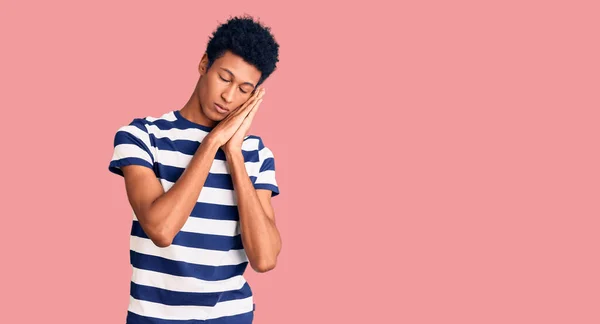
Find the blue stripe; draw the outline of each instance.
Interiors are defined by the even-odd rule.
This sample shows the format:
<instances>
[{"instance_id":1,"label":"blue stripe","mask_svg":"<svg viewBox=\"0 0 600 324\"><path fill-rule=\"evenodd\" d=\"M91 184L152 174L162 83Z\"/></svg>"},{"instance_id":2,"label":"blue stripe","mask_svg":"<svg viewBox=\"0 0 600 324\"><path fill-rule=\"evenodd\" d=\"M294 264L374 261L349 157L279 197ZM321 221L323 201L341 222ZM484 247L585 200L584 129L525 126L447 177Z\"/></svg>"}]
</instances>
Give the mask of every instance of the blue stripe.
<instances>
[{"instance_id":1,"label":"blue stripe","mask_svg":"<svg viewBox=\"0 0 600 324\"><path fill-rule=\"evenodd\" d=\"M151 156L149 157L151 158L153 157L147 145L139 138L135 136L128 132L124 131L121 130L116 133L113 141L113 145L116 147L117 145L124 144L129 144L134 145L139 147Z\"/></svg>"},{"instance_id":2,"label":"blue stripe","mask_svg":"<svg viewBox=\"0 0 600 324\"><path fill-rule=\"evenodd\" d=\"M138 315L129 311L128 311L126 320L126 324L253 324L254 312L250 312L238 315L233 316L229 316L203 321L205 320L165 320L157 318L147 317Z\"/></svg>"},{"instance_id":3,"label":"blue stripe","mask_svg":"<svg viewBox=\"0 0 600 324\"><path fill-rule=\"evenodd\" d=\"M146 119L142 120L144 125L148 126L152 125L155 126L161 130L180 129L198 129L204 131L208 133L213 128L189 122L186 122L178 119L174 120L169 120L160 118L153 121L150 121ZM179 117L177 111L174 116Z\"/></svg>"},{"instance_id":4,"label":"blue stripe","mask_svg":"<svg viewBox=\"0 0 600 324\"><path fill-rule=\"evenodd\" d=\"M132 266L140 269L154 271L179 276L193 277L199 279L212 281L229 279L231 277L243 274L247 266L248 262L244 262L238 265L212 266L193 264L180 261L176 261L154 256L143 254L130 250L130 258Z\"/></svg>"},{"instance_id":5,"label":"blue stripe","mask_svg":"<svg viewBox=\"0 0 600 324\"><path fill-rule=\"evenodd\" d=\"M243 249L241 235L237 235L232 237L217 235L193 233L180 231L174 238L172 244L175 245L188 247L205 249L223 251L236 250ZM148 238L148 237L141 226L139 222L134 220L132 224L131 235L143 238Z\"/></svg>"},{"instance_id":6,"label":"blue stripe","mask_svg":"<svg viewBox=\"0 0 600 324\"><path fill-rule=\"evenodd\" d=\"M201 142L185 140L172 140L168 138L157 138L152 134L150 134L150 137L154 138L154 142L156 147L160 150L177 151L185 154L192 155L196 152Z\"/></svg>"},{"instance_id":7,"label":"blue stripe","mask_svg":"<svg viewBox=\"0 0 600 324\"><path fill-rule=\"evenodd\" d=\"M136 118L132 120L132 122L128 125L133 126L134 126L146 133L148 133L146 126L148 125L147 120L143 118Z\"/></svg>"},{"instance_id":8,"label":"blue stripe","mask_svg":"<svg viewBox=\"0 0 600 324\"><path fill-rule=\"evenodd\" d=\"M189 155L194 155L201 143L197 141L193 141L182 139L172 140L166 137L160 138L156 138L153 133L149 135L154 146L160 150L173 151L183 153ZM243 150L242 152L245 162L259 162L259 156L257 150L247 151ZM226 161L226 156L223 150L219 149L215 155L215 159L219 160Z\"/></svg>"},{"instance_id":9,"label":"blue stripe","mask_svg":"<svg viewBox=\"0 0 600 324\"><path fill-rule=\"evenodd\" d=\"M208 128L204 129L199 127L195 127L191 125L187 125L182 123L178 123L178 125L175 125L176 121L172 121L164 119L158 119L156 120L151 122L147 120L144 120L147 126L148 125L153 125L160 129L160 130L181 129L188 129L192 128L196 129L200 129L208 132Z\"/></svg>"},{"instance_id":10,"label":"blue stripe","mask_svg":"<svg viewBox=\"0 0 600 324\"><path fill-rule=\"evenodd\" d=\"M149 168L153 169L153 166L145 160L144 159L136 158L122 158L124 159L115 160L111 161L109 165L109 171L110 171L116 174L123 176L123 172L120 168L124 166L131 165L138 165L145 166Z\"/></svg>"},{"instance_id":11,"label":"blue stripe","mask_svg":"<svg viewBox=\"0 0 600 324\"><path fill-rule=\"evenodd\" d=\"M258 184L254 184L254 188L257 189L263 189L272 191L272 195L270 196L274 197L278 195L279 195L279 188L276 186L272 184L262 183Z\"/></svg>"},{"instance_id":12,"label":"blue stripe","mask_svg":"<svg viewBox=\"0 0 600 324\"><path fill-rule=\"evenodd\" d=\"M204 187L218 188L232 190L234 189L231 174L223 174L209 173L205 181ZM156 164L158 177L171 182L175 183L181 176L185 170L185 168L170 166L159 163Z\"/></svg>"},{"instance_id":13,"label":"blue stripe","mask_svg":"<svg viewBox=\"0 0 600 324\"><path fill-rule=\"evenodd\" d=\"M252 292L247 282L241 289L236 290L221 292L202 293L184 292L172 291L144 285L139 285L131 281L131 296L136 299L146 301L158 303L173 306L213 306L218 302L241 299L252 296Z\"/></svg>"},{"instance_id":14,"label":"blue stripe","mask_svg":"<svg viewBox=\"0 0 600 324\"><path fill-rule=\"evenodd\" d=\"M262 162L259 172L268 171L275 171L275 163L274 158L270 157L269 157Z\"/></svg>"},{"instance_id":15,"label":"blue stripe","mask_svg":"<svg viewBox=\"0 0 600 324\"><path fill-rule=\"evenodd\" d=\"M113 145L114 146L121 144L132 144L137 146L141 148L150 155L152 162L154 162L152 154L149 147L145 144L143 140L132 134L128 132L122 130L118 130L115 134L114 138ZM128 125L135 127L139 129L146 134L148 134L148 131L142 123L140 119L135 119Z\"/></svg>"},{"instance_id":16,"label":"blue stripe","mask_svg":"<svg viewBox=\"0 0 600 324\"><path fill-rule=\"evenodd\" d=\"M220 220L224 220L239 221L239 212L237 206L233 206L214 204L209 203L197 202L194 207L190 214L190 217L199 217L209 219Z\"/></svg>"},{"instance_id":17,"label":"blue stripe","mask_svg":"<svg viewBox=\"0 0 600 324\"><path fill-rule=\"evenodd\" d=\"M141 130L148 134L152 138L151 143L157 143L156 145L160 150L162 145L165 147L171 147L171 150L177 150L183 152L182 147L187 145L187 148L184 148L187 153L185 154L193 154L197 149L200 143L195 141L179 140L172 141L167 138L156 138L153 134L149 134L146 127L152 125L156 126L160 130L166 131L173 129L198 129L203 130L209 133L213 128L208 127L191 123L184 120L180 120L180 115L176 110L174 113L177 118L175 121L171 121L164 119L158 119L151 122L145 119L139 118L134 119L129 125L137 127ZM259 142L258 151L262 150L265 147L261 137L254 135L248 135L247 140L252 139L257 139Z\"/></svg>"}]
</instances>

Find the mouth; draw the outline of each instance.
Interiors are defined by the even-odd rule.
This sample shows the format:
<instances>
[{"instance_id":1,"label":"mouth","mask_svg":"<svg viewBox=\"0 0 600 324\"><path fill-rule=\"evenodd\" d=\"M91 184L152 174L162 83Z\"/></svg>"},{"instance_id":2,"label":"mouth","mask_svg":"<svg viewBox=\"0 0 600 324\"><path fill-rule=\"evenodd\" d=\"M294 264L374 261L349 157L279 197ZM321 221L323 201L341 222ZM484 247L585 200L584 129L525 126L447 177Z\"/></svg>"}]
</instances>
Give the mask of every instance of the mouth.
<instances>
[{"instance_id":1,"label":"mouth","mask_svg":"<svg viewBox=\"0 0 600 324\"><path fill-rule=\"evenodd\" d=\"M223 114L229 112L229 109L227 109L215 103L214 105L216 110L220 113Z\"/></svg>"}]
</instances>

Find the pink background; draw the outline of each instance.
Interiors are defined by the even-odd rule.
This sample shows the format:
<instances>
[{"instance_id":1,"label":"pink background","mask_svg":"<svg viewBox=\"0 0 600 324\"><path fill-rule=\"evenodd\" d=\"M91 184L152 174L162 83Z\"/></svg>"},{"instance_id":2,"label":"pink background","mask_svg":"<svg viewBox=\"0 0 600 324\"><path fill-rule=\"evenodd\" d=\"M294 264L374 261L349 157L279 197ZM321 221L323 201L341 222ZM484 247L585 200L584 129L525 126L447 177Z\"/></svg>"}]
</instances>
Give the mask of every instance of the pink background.
<instances>
[{"instance_id":1,"label":"pink background","mask_svg":"<svg viewBox=\"0 0 600 324\"><path fill-rule=\"evenodd\" d=\"M0 2L2 142L2 221L1 250L2 323L124 323L130 280L128 243L131 218L122 179L107 172L114 132L135 117L160 114L185 105L197 79L197 67L210 33L231 15L250 13L271 26L281 46L280 67L266 83L268 93L252 128L275 153L282 194L273 201L284 246L277 268L268 274L247 273L257 300L256 323L600 323L599 194L600 23L598 6L579 1L415 1L394 5L381 1L354 2L212 1L37 1L4 1Z\"/></svg>"}]
</instances>

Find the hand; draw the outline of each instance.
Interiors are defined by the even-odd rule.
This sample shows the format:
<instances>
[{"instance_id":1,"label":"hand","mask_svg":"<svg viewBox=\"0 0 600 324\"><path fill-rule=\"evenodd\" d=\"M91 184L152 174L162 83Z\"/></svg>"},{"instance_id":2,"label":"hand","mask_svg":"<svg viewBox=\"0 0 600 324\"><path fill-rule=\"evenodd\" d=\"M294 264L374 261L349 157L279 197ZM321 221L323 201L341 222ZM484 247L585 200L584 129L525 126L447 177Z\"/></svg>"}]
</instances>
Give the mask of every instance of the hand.
<instances>
[{"instance_id":1,"label":"hand","mask_svg":"<svg viewBox=\"0 0 600 324\"><path fill-rule=\"evenodd\" d=\"M240 151L244 140L248 132L254 117L263 99L261 98L264 96L265 90L261 89L256 91L260 93L258 94L258 98L252 106L246 117L242 122L240 126L234 134L226 143L223 147L223 149L226 153L231 152L235 152Z\"/></svg>"},{"instance_id":2,"label":"hand","mask_svg":"<svg viewBox=\"0 0 600 324\"><path fill-rule=\"evenodd\" d=\"M215 128L206 136L205 141L211 141L219 147L223 147L235 134L258 103L260 102L264 91L261 89L257 89L253 95L241 106L233 111L215 126Z\"/></svg>"}]
</instances>

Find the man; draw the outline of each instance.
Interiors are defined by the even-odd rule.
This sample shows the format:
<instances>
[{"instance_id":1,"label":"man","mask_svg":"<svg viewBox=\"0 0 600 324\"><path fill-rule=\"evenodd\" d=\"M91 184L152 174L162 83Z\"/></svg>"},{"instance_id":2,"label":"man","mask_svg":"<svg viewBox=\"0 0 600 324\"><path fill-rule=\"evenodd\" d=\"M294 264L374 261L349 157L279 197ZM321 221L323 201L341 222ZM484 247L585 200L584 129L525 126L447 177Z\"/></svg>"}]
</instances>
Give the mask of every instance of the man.
<instances>
[{"instance_id":1,"label":"man","mask_svg":"<svg viewBox=\"0 0 600 324\"><path fill-rule=\"evenodd\" d=\"M251 288L242 276L249 263L256 272L267 272L275 267L281 244L270 199L279 194L273 154L260 137L246 134L266 92L259 87L276 68L279 47L268 29L250 18L235 17L218 27L210 38L199 66L200 77L188 102L179 110L172 110L159 117L138 118L117 130L114 141L114 151L109 170L124 177L126 193L134 214L130 242L132 274L127 324L253 323L254 305Z\"/></svg>"}]
</instances>

